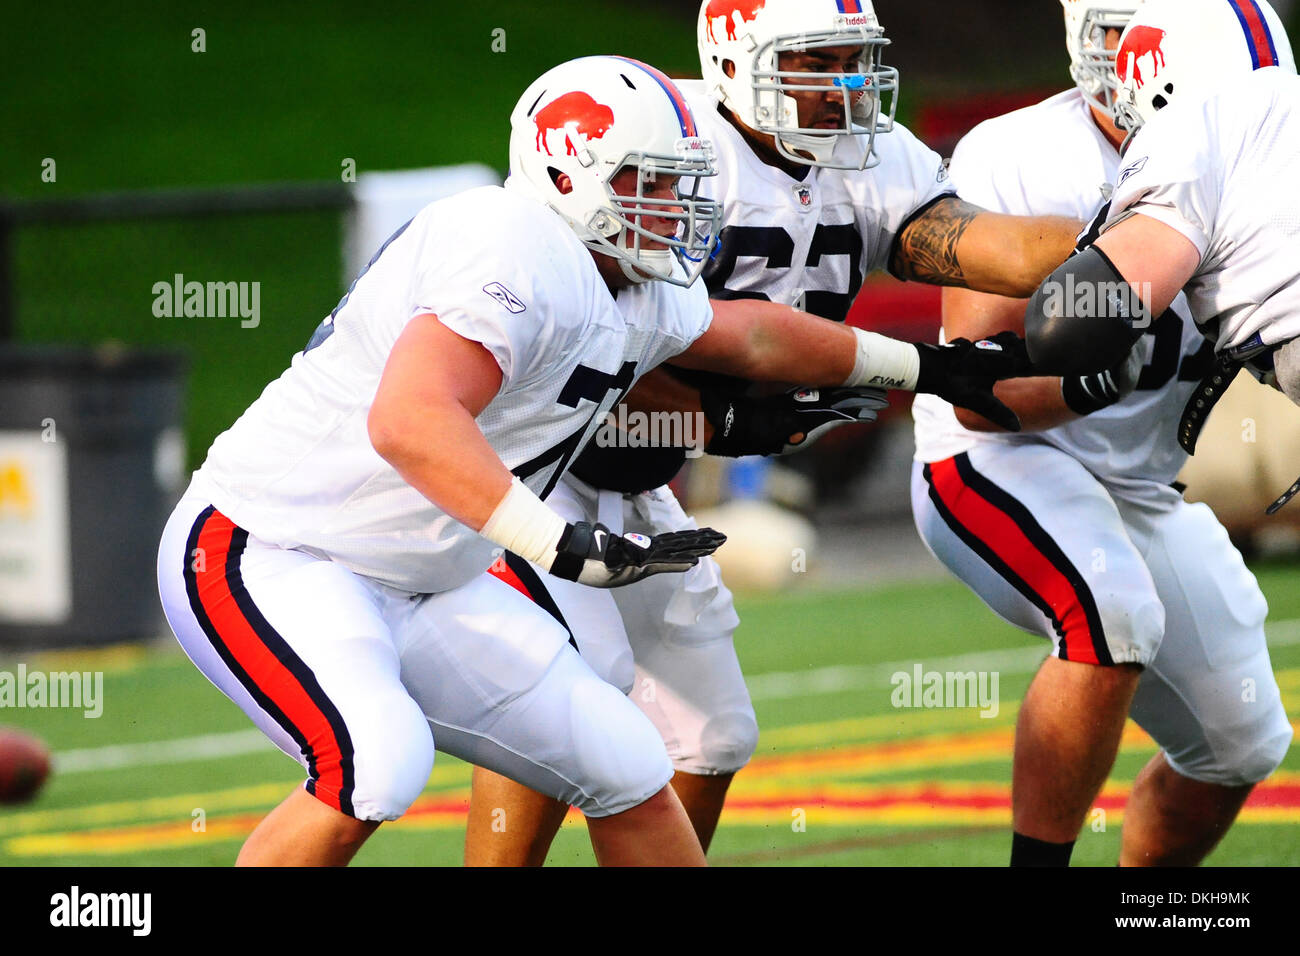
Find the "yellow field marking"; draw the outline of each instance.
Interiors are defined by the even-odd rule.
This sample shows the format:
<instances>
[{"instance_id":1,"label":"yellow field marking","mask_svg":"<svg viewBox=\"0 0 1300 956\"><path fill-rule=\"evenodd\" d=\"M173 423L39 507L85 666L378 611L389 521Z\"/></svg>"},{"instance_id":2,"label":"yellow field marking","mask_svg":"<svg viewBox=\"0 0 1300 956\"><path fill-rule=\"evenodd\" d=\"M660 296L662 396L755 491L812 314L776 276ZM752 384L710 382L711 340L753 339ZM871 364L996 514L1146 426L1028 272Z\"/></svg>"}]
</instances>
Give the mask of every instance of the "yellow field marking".
<instances>
[{"instance_id":1,"label":"yellow field marking","mask_svg":"<svg viewBox=\"0 0 1300 956\"><path fill-rule=\"evenodd\" d=\"M185 817L187 827L193 809L200 808L206 812L248 808L268 809L283 800L298 781L287 781L164 797L128 800L74 807L0 814L0 836L43 831L55 827L88 827L122 822ZM435 767L425 791L435 791L468 786L472 767L458 761Z\"/></svg>"},{"instance_id":2,"label":"yellow field marking","mask_svg":"<svg viewBox=\"0 0 1300 956\"><path fill-rule=\"evenodd\" d=\"M1275 677L1280 688L1283 692L1285 702L1287 698L1287 691L1300 691L1300 668L1289 668L1275 671Z\"/></svg>"},{"instance_id":3,"label":"yellow field marking","mask_svg":"<svg viewBox=\"0 0 1300 956\"><path fill-rule=\"evenodd\" d=\"M878 826L903 825L1005 825L1009 820L1009 785L1004 783L939 781L843 782L852 778L1000 761L1010 764L1017 704L1004 701L999 718L985 722L965 711L911 711L794 726L763 734L768 746L820 745L820 749L759 755L736 779L722 823L736 825L789 825L792 808L804 808L810 820L829 825ZM3 844L6 852L21 856L125 853L194 846L197 841L243 839L265 812L284 797L293 782L277 782L188 794L47 810L34 810L0 816L0 836L14 835ZM410 814L385 828L463 829L471 767L457 760L436 766L426 791ZM1300 823L1300 806L1249 806L1242 812L1242 823ZM1119 822L1130 784L1111 781L1099 799L1111 820ZM1121 751L1155 751L1155 743L1131 721L1122 736ZM1278 771L1265 787L1300 786L1300 771ZM193 832L191 814L198 807L207 815L205 832ZM1279 672L1279 683L1300 680L1299 668ZM573 811L564 825L582 826L581 816ZM970 728L974 719L977 729L939 734L938 728ZM931 732L904 735L900 723L913 732L921 725ZM213 813L240 810L248 812L213 819ZM839 805L855 802L874 802L869 808ZM952 799L940 807L935 794ZM826 746L837 741L855 741L842 746ZM988 804L979 806L959 805L964 801ZM880 735L890 739L861 742ZM1300 735L1300 720L1292 725Z\"/></svg>"},{"instance_id":4,"label":"yellow field marking","mask_svg":"<svg viewBox=\"0 0 1300 956\"><path fill-rule=\"evenodd\" d=\"M192 847L201 843L245 839L261 819L261 814L225 818L209 821L202 832L195 832L189 824L168 824L21 836L5 842L6 850L16 856L54 856L74 854L115 854Z\"/></svg>"},{"instance_id":5,"label":"yellow field marking","mask_svg":"<svg viewBox=\"0 0 1300 956\"><path fill-rule=\"evenodd\" d=\"M916 770L990 761L1005 761L1009 767L1014 741L1014 730L1011 726L961 734L937 734L919 739L835 747L797 753L755 757L737 777L732 789L762 785L762 781L778 777L808 778L813 775L837 775L841 773L858 776ZM1121 751L1155 750L1155 744L1147 734L1134 724L1129 722L1121 739Z\"/></svg>"},{"instance_id":6,"label":"yellow field marking","mask_svg":"<svg viewBox=\"0 0 1300 956\"><path fill-rule=\"evenodd\" d=\"M1001 700L997 717L980 718L977 710L948 708L924 709L902 708L885 714L842 719L761 730L761 746L779 749L821 746L840 741L863 741L891 737L902 739L940 731L980 730L1014 725L1021 704L1016 700ZM1287 713L1294 717L1293 725L1300 734L1300 668L1277 670L1276 676Z\"/></svg>"},{"instance_id":7,"label":"yellow field marking","mask_svg":"<svg viewBox=\"0 0 1300 956\"><path fill-rule=\"evenodd\" d=\"M740 826L788 826L798 813L806 826L843 826L866 827L957 825L970 826L1008 826L1011 818L1009 784L980 781L914 781L878 784L842 784L817 782L736 791L723 813L722 824ZM53 856L73 854L115 854L190 847L200 842L243 839L259 821L261 814L241 814L207 821L205 832L194 832L188 821L14 837L5 844L6 851L16 856ZM469 790L461 789L421 799L406 818L385 825L388 829L452 830L463 829ZM1239 819L1244 824L1300 824L1300 806L1248 806ZM1131 783L1110 780L1096 802L1106 810L1108 827L1120 824ZM1277 771L1260 791L1300 786L1299 771ZM572 810L564 824L569 827L582 826L581 815Z\"/></svg>"},{"instance_id":8,"label":"yellow field marking","mask_svg":"<svg viewBox=\"0 0 1300 956\"><path fill-rule=\"evenodd\" d=\"M37 832L57 826L72 827L88 827L130 821L184 817L188 829L191 812L196 808L202 808L205 812L274 805L285 797L293 786L293 782L276 782L229 789L164 797L130 800L40 811L29 811L0 817L0 835Z\"/></svg>"},{"instance_id":9,"label":"yellow field marking","mask_svg":"<svg viewBox=\"0 0 1300 956\"><path fill-rule=\"evenodd\" d=\"M137 643L127 643L98 648L57 651L48 650L35 653L28 657L13 657L13 662L24 661L30 670L62 672L71 671L101 671L107 674L128 673L157 662L158 658L156 651L148 646ZM6 654L6 663L10 660Z\"/></svg>"},{"instance_id":10,"label":"yellow field marking","mask_svg":"<svg viewBox=\"0 0 1300 956\"><path fill-rule=\"evenodd\" d=\"M761 731L762 745L778 748L821 746L834 741L847 740L861 741L889 737L903 739L927 732L980 728L991 728L1013 725L1020 704L1014 701L1002 701L996 718L979 718L977 710L935 709L899 709L886 714L796 725Z\"/></svg>"}]
</instances>

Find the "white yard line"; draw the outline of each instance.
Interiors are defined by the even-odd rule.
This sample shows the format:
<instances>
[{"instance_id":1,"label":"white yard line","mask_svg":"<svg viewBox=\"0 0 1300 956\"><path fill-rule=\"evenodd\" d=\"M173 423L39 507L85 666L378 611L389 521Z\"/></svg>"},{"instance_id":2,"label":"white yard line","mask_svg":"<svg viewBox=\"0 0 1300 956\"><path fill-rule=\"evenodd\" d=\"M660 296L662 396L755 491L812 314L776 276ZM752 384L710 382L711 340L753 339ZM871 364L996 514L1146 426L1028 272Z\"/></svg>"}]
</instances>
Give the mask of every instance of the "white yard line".
<instances>
[{"instance_id":1,"label":"white yard line","mask_svg":"<svg viewBox=\"0 0 1300 956\"><path fill-rule=\"evenodd\" d=\"M834 666L802 671L774 672L749 676L747 683L753 700L770 700L864 689L889 685L891 676L901 670L909 673L919 663L924 671L997 671L1004 674L1033 672L1046 655L1049 645L1043 644L941 657L895 661L866 666ZM275 746L258 730L248 729L233 732L210 734L168 740L61 751L54 755L54 768L60 774L178 763L234 756L273 750ZM1265 627L1270 648L1300 644L1300 618L1271 622Z\"/></svg>"},{"instance_id":2,"label":"white yard line","mask_svg":"<svg viewBox=\"0 0 1300 956\"><path fill-rule=\"evenodd\" d=\"M900 671L910 673L918 663L924 671L997 671L1003 674L1034 672L1048 653L1049 646L1045 641L1035 645L938 658L902 660L867 666L841 665L803 671L757 674L746 679L753 700L771 700L889 686L892 675ZM1270 622L1266 627L1269 648L1300 644L1300 618Z\"/></svg>"},{"instance_id":3,"label":"white yard line","mask_svg":"<svg viewBox=\"0 0 1300 956\"><path fill-rule=\"evenodd\" d=\"M274 750L275 746L260 730L249 729L233 732L209 734L162 741L114 745L63 751L54 754L54 770L60 774L155 765L175 764L190 761L241 755L259 751Z\"/></svg>"}]
</instances>

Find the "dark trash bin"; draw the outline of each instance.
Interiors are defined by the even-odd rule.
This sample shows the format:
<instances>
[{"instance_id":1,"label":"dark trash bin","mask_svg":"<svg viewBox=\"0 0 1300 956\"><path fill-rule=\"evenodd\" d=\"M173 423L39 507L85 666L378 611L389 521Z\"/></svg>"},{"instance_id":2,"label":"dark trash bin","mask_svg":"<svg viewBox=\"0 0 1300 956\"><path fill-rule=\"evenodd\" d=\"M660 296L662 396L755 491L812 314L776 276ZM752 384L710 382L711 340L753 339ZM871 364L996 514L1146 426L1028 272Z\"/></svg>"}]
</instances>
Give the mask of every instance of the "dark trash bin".
<instances>
[{"instance_id":1,"label":"dark trash bin","mask_svg":"<svg viewBox=\"0 0 1300 956\"><path fill-rule=\"evenodd\" d=\"M90 349L0 344L0 645L34 647L99 644L155 637L163 628L156 588L156 552L161 530L185 480L182 416L186 362L183 353L110 347Z\"/></svg>"}]
</instances>

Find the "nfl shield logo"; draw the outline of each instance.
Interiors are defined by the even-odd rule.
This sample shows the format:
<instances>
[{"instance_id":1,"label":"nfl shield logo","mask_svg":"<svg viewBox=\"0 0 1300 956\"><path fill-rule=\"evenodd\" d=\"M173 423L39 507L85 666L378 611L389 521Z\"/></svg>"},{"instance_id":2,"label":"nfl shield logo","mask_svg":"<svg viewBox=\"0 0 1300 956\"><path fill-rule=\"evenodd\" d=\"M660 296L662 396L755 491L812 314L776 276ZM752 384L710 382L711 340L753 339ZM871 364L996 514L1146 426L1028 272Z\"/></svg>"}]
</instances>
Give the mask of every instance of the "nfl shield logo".
<instances>
[{"instance_id":1,"label":"nfl shield logo","mask_svg":"<svg viewBox=\"0 0 1300 956\"><path fill-rule=\"evenodd\" d=\"M803 184L793 187L801 207L805 209L810 208L812 204L811 188Z\"/></svg>"}]
</instances>

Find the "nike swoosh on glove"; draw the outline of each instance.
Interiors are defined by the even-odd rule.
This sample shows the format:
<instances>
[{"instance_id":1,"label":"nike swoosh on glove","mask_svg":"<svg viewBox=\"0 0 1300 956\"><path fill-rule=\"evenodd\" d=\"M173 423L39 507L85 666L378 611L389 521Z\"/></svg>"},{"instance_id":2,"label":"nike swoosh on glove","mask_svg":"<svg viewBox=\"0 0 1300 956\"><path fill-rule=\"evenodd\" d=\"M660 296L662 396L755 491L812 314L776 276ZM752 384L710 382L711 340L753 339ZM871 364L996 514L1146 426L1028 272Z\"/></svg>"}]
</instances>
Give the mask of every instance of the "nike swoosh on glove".
<instances>
[{"instance_id":1,"label":"nike swoosh on glove","mask_svg":"<svg viewBox=\"0 0 1300 956\"><path fill-rule=\"evenodd\" d=\"M1114 366L1101 372L1082 376L1066 376L1062 378L1062 397L1068 407L1077 414L1086 415L1117 403L1133 393L1139 381L1145 357L1138 341L1125 357Z\"/></svg>"},{"instance_id":2,"label":"nike swoosh on glove","mask_svg":"<svg viewBox=\"0 0 1300 956\"><path fill-rule=\"evenodd\" d=\"M886 390L870 387L810 388L797 386L777 395L753 398L724 391L701 390L701 407L713 430L712 438L704 450L709 454L732 457L751 455L780 455L808 447L831 429L847 424L871 422L888 403Z\"/></svg>"},{"instance_id":3,"label":"nike swoosh on glove","mask_svg":"<svg viewBox=\"0 0 1300 956\"><path fill-rule=\"evenodd\" d=\"M549 572L559 577L593 587L610 588L627 585L654 574L686 571L697 564L700 558L712 554L727 538L711 528L663 533L652 537L631 533L619 537L601 523L578 522L569 524L560 538Z\"/></svg>"},{"instance_id":4,"label":"nike swoosh on glove","mask_svg":"<svg viewBox=\"0 0 1300 956\"><path fill-rule=\"evenodd\" d=\"M935 394L955 405L970 409L1008 431L1020 431L1020 422L1014 412L993 395L992 388L997 380L1035 374L1024 341L1014 333L1007 331L976 342L958 338L943 346L925 343L914 343L920 354L920 364L915 392Z\"/></svg>"}]
</instances>

